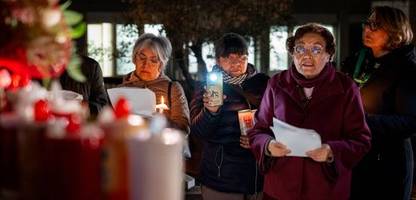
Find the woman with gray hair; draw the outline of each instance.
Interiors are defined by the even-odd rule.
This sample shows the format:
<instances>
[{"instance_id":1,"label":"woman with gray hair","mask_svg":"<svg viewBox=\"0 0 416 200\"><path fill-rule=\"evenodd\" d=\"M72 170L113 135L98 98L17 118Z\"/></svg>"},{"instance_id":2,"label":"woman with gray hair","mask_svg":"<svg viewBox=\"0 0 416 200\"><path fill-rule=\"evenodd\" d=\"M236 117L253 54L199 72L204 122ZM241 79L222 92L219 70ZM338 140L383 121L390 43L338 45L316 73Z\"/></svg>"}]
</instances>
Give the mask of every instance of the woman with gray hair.
<instances>
[{"instance_id":1,"label":"woman with gray hair","mask_svg":"<svg viewBox=\"0 0 416 200\"><path fill-rule=\"evenodd\" d=\"M163 96L166 101L169 109L164 113L168 120L171 127L179 129L183 131L187 134L189 133L189 112L188 103L182 87L178 82L173 81L163 73L168 62L172 49L171 42L165 37L161 36L157 36L147 33L139 37L134 46L132 57L132 60L135 65L135 70L124 77L123 82L121 86L147 88L153 91L156 96L156 102L159 104Z\"/></svg>"}]
</instances>

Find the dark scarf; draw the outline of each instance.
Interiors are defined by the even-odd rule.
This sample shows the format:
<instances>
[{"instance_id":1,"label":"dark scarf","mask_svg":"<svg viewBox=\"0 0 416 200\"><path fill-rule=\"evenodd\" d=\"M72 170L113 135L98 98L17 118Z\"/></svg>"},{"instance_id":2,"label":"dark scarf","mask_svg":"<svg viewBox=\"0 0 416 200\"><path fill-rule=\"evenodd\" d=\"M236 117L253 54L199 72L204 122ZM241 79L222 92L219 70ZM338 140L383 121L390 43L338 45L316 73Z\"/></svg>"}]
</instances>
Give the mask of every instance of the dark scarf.
<instances>
[{"instance_id":1,"label":"dark scarf","mask_svg":"<svg viewBox=\"0 0 416 200\"><path fill-rule=\"evenodd\" d=\"M335 70L332 64L331 63L327 63L322 71L321 71L319 75L311 79L309 79L305 78L302 74L299 73L294 64L289 70L290 77L294 79L296 83L302 87L306 88L310 88L318 86L325 81L327 81L328 80L330 76Z\"/></svg>"}]
</instances>

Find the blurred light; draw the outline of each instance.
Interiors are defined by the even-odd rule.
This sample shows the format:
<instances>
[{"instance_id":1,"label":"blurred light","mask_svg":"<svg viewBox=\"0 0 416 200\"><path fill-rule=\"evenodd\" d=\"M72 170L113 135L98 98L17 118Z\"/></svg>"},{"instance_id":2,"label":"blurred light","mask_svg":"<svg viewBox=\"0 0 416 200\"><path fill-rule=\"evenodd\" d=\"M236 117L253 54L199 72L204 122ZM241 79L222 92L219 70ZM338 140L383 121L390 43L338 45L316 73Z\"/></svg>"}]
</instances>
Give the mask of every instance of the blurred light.
<instances>
[{"instance_id":1,"label":"blurred light","mask_svg":"<svg viewBox=\"0 0 416 200\"><path fill-rule=\"evenodd\" d=\"M181 139L181 136L179 132L171 129L165 129L162 134L162 142L167 145L173 145L179 143Z\"/></svg>"},{"instance_id":2,"label":"blurred light","mask_svg":"<svg viewBox=\"0 0 416 200\"><path fill-rule=\"evenodd\" d=\"M143 124L144 122L143 118L141 116L137 115L132 115L128 116L128 120L127 118L129 124L133 126L138 126Z\"/></svg>"},{"instance_id":3,"label":"blurred light","mask_svg":"<svg viewBox=\"0 0 416 200\"><path fill-rule=\"evenodd\" d=\"M218 78L216 73L210 73L209 77L211 81L215 82Z\"/></svg>"}]
</instances>

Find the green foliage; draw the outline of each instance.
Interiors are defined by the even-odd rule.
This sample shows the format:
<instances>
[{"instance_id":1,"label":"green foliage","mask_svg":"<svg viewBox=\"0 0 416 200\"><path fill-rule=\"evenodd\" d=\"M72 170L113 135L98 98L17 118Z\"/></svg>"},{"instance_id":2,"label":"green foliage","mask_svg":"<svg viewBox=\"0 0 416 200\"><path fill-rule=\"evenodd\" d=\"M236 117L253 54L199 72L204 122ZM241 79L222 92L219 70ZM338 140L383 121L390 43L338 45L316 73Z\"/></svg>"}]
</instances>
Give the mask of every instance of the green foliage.
<instances>
[{"instance_id":1,"label":"green foliage","mask_svg":"<svg viewBox=\"0 0 416 200\"><path fill-rule=\"evenodd\" d=\"M71 59L69 64L68 65L66 70L69 76L75 80L79 82L85 82L86 80L86 78L82 73L80 66L81 65L81 61L80 57L75 54L74 54Z\"/></svg>"},{"instance_id":2,"label":"green foliage","mask_svg":"<svg viewBox=\"0 0 416 200\"><path fill-rule=\"evenodd\" d=\"M72 39L77 39L83 36L86 31L87 27L86 23L82 22L83 18L82 14L79 13L74 11L68 10L67 10L70 5L71 5L71 1L67 1L61 5L60 8L62 9L65 20L69 27L70 35ZM66 70L69 76L75 80L79 82L85 82L86 79L84 75L82 74L80 66L81 65L81 61L80 57L76 54L76 49L75 45L73 45L72 54L71 53L71 58L67 66Z\"/></svg>"},{"instance_id":3,"label":"green foliage","mask_svg":"<svg viewBox=\"0 0 416 200\"><path fill-rule=\"evenodd\" d=\"M72 1L66 1L66 2L60 5L60 9L63 11L67 10L72 3Z\"/></svg>"},{"instance_id":4,"label":"green foliage","mask_svg":"<svg viewBox=\"0 0 416 200\"><path fill-rule=\"evenodd\" d=\"M71 26L75 25L81 22L83 18L82 14L79 13L74 11L67 10L66 9L63 13L66 20L66 23Z\"/></svg>"},{"instance_id":5,"label":"green foliage","mask_svg":"<svg viewBox=\"0 0 416 200\"><path fill-rule=\"evenodd\" d=\"M87 26L85 22L83 22L79 24L78 25L71 29L71 36L73 39L77 39L83 36L84 33L86 32Z\"/></svg>"},{"instance_id":6,"label":"green foliage","mask_svg":"<svg viewBox=\"0 0 416 200\"><path fill-rule=\"evenodd\" d=\"M42 86L45 88L49 89L51 84L51 80L53 79L50 78L43 78L42 81Z\"/></svg>"}]
</instances>

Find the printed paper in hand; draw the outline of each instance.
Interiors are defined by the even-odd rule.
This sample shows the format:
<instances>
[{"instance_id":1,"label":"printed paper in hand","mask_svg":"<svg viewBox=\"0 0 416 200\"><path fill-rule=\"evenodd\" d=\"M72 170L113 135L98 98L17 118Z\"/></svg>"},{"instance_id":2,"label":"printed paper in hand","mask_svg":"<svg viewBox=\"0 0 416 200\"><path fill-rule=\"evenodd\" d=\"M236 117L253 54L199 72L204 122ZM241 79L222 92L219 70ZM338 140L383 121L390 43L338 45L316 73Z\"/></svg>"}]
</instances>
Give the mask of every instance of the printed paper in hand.
<instances>
[{"instance_id":1,"label":"printed paper in hand","mask_svg":"<svg viewBox=\"0 0 416 200\"><path fill-rule=\"evenodd\" d=\"M287 155L289 156L306 157L306 152L317 148L321 147L321 139L319 134L315 130L299 128L291 125L275 118L273 118L273 127L271 127L272 131L274 132L275 138L277 141L287 146L287 148L291 150L291 153Z\"/></svg>"},{"instance_id":2,"label":"printed paper in hand","mask_svg":"<svg viewBox=\"0 0 416 200\"><path fill-rule=\"evenodd\" d=\"M156 103L156 97L154 92L146 88L122 87L118 88L112 88L107 90L111 103L114 107L120 97L123 96L128 100L132 107L132 113L148 117L152 115L155 111Z\"/></svg>"}]
</instances>

